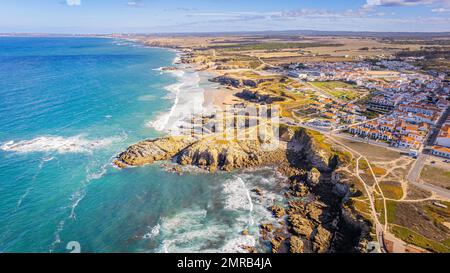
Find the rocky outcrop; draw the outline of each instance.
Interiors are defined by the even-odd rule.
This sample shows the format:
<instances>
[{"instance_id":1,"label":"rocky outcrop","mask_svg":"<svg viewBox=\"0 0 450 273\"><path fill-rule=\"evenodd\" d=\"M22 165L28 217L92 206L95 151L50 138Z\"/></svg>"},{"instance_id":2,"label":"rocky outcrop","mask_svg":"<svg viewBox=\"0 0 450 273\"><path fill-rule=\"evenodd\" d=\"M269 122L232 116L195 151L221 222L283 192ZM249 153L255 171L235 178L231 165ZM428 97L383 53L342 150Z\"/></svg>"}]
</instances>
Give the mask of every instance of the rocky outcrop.
<instances>
[{"instance_id":1,"label":"rocky outcrop","mask_svg":"<svg viewBox=\"0 0 450 273\"><path fill-rule=\"evenodd\" d=\"M166 160L170 159L177 154L183 149L195 142L195 139L187 137L166 137L152 140L147 140L143 141L131 146L124 152L120 154L114 162L117 166L122 168L128 166L140 166L158 161Z\"/></svg>"},{"instance_id":2,"label":"rocky outcrop","mask_svg":"<svg viewBox=\"0 0 450 273\"><path fill-rule=\"evenodd\" d=\"M282 245L285 240L286 239L282 236L278 236L280 235L276 236L271 240L272 250L273 253L278 253Z\"/></svg>"},{"instance_id":3,"label":"rocky outcrop","mask_svg":"<svg viewBox=\"0 0 450 273\"><path fill-rule=\"evenodd\" d=\"M241 79L226 75L221 75L223 76L218 76L209 80L213 82L219 83L223 85L230 86L237 88L243 87L256 88L261 83L269 81L273 81L274 79L269 78L265 78L256 80L250 79Z\"/></svg>"},{"instance_id":4,"label":"rocky outcrop","mask_svg":"<svg viewBox=\"0 0 450 273\"><path fill-rule=\"evenodd\" d=\"M271 207L271 210L275 217L278 218L282 218L285 214L285 209L282 207L278 205L275 205Z\"/></svg>"},{"instance_id":5,"label":"rocky outcrop","mask_svg":"<svg viewBox=\"0 0 450 273\"><path fill-rule=\"evenodd\" d=\"M314 237L312 241L313 241L313 246L312 250L315 252L319 253L323 253L328 251L331 241L331 232L326 229L321 225L319 225L316 229Z\"/></svg>"},{"instance_id":6,"label":"rocky outcrop","mask_svg":"<svg viewBox=\"0 0 450 273\"><path fill-rule=\"evenodd\" d=\"M293 233L299 236L303 236L307 238L308 239L310 238L314 228L311 222L302 215L300 214L293 214L293 213L289 215L289 221L292 227Z\"/></svg>"},{"instance_id":7,"label":"rocky outcrop","mask_svg":"<svg viewBox=\"0 0 450 273\"><path fill-rule=\"evenodd\" d=\"M304 251L304 244L300 237L296 236L291 236L289 240L289 242L290 250L289 248L290 253L303 253Z\"/></svg>"},{"instance_id":8,"label":"rocky outcrop","mask_svg":"<svg viewBox=\"0 0 450 273\"><path fill-rule=\"evenodd\" d=\"M321 175L320 171L317 170L319 169L313 168L307 173L307 180L306 180L309 185L313 186L317 185L320 181L320 177Z\"/></svg>"},{"instance_id":9,"label":"rocky outcrop","mask_svg":"<svg viewBox=\"0 0 450 273\"><path fill-rule=\"evenodd\" d=\"M271 243L274 252L313 252L358 251L361 239L369 233L368 225L359 218L352 218L353 213L344 209L342 205L345 201L350 188L340 182L340 176L336 168L339 164L339 158L334 158L329 148L310 132L298 128L294 130L279 130L283 138L275 149L265 149L266 142L258 140L218 140L210 137L200 138L194 138L185 136L169 137L143 141L131 146L117 157L114 163L121 168L144 165L163 160L171 160L182 165L192 165L212 172L218 170L229 171L237 169L273 164L278 166L278 170L290 178L290 185L286 197L289 205L277 204L269 208L282 226L282 230L275 228L273 224L261 224L260 234ZM259 188L252 189L262 198L263 193ZM243 231L244 236L249 231Z\"/></svg>"},{"instance_id":10,"label":"rocky outcrop","mask_svg":"<svg viewBox=\"0 0 450 273\"><path fill-rule=\"evenodd\" d=\"M235 87L235 88L242 87L242 83L241 80L226 76L219 76L209 80L212 82L216 82L221 84L224 85Z\"/></svg>"},{"instance_id":11,"label":"rocky outcrop","mask_svg":"<svg viewBox=\"0 0 450 273\"><path fill-rule=\"evenodd\" d=\"M301 128L295 132L295 133L291 140L289 141L288 148L293 154L294 157L296 152L305 156L302 159L302 163L307 163L307 168L315 168L319 172L327 172L331 170L330 164L330 159L334 156L329 149L328 144L324 143L322 139L319 139L319 135L317 133Z\"/></svg>"},{"instance_id":12,"label":"rocky outcrop","mask_svg":"<svg viewBox=\"0 0 450 273\"><path fill-rule=\"evenodd\" d=\"M153 140L147 140L131 146L124 152L120 154L114 162L118 167L123 168L127 166L138 166L152 163L156 161L167 160L172 159L181 165L192 165L213 172L218 170L231 171L235 169L239 169L274 164L287 163L286 153L285 151L287 145L282 143L273 149L266 149L266 143L258 140L244 140L240 141L236 140L225 141L206 138L196 139L181 136L179 137L173 137L161 138Z\"/></svg>"},{"instance_id":13,"label":"rocky outcrop","mask_svg":"<svg viewBox=\"0 0 450 273\"><path fill-rule=\"evenodd\" d=\"M266 94L261 94L261 93L257 91L243 90L244 91L235 94L235 96L236 96L247 101L256 103L265 104L271 104L275 102L283 101L286 99L281 97L273 96Z\"/></svg>"}]
</instances>

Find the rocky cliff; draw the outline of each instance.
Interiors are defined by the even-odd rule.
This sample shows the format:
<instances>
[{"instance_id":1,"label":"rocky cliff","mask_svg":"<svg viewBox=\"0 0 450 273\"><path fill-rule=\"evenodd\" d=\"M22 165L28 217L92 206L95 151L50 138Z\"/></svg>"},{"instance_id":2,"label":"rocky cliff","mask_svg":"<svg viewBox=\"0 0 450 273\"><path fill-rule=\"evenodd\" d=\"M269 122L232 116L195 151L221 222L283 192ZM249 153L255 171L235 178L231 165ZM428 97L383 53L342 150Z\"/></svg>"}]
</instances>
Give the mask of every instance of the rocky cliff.
<instances>
[{"instance_id":1,"label":"rocky cliff","mask_svg":"<svg viewBox=\"0 0 450 273\"><path fill-rule=\"evenodd\" d=\"M119 168L125 168L128 166L140 166L158 161L169 160L171 159L182 165L192 165L210 171L222 170L225 171L265 165L276 164L287 162L286 153L287 144L281 141L278 146L269 150L263 141L255 140L219 140L212 138L195 139L190 137L182 136L177 137L167 137L150 140L146 140L131 146L125 151L118 156L114 162Z\"/></svg>"},{"instance_id":2,"label":"rocky cliff","mask_svg":"<svg viewBox=\"0 0 450 273\"><path fill-rule=\"evenodd\" d=\"M281 97L268 95L269 94L261 94L261 93L257 91L243 90L244 91L234 94L238 97L248 101L251 102L263 104L271 104L275 102L283 101L286 99Z\"/></svg>"},{"instance_id":3,"label":"rocky cliff","mask_svg":"<svg viewBox=\"0 0 450 273\"><path fill-rule=\"evenodd\" d=\"M167 137L150 140L146 140L130 146L127 150L118 155L118 156L114 162L118 167L123 168L130 166L141 166L146 164L150 164L157 161L168 160L175 156L177 154L183 149L195 142L195 139L189 137L179 136L177 137Z\"/></svg>"},{"instance_id":4,"label":"rocky cliff","mask_svg":"<svg viewBox=\"0 0 450 273\"><path fill-rule=\"evenodd\" d=\"M256 88L260 84L264 82L272 81L275 79L267 78L263 78L255 80L254 79L242 78L237 78L233 76L225 75L221 75L223 76L218 76L210 80L210 81L219 83L223 85L231 86L236 88L243 87Z\"/></svg>"},{"instance_id":5,"label":"rocky cliff","mask_svg":"<svg viewBox=\"0 0 450 273\"><path fill-rule=\"evenodd\" d=\"M336 170L340 162L339 156L335 154L317 134L308 130L297 128L281 127L280 131L281 141L275 149L267 149L266 143L258 140L219 140L209 137L197 139L185 136L159 138L152 140L146 140L131 146L117 157L114 163L121 168L129 166L138 166L164 160L172 160L182 165L192 165L212 172L218 170L229 171L237 169L267 165L276 165L279 171L289 177L289 190L286 195L288 206L275 205L268 208L280 222L285 223L285 230L272 229L268 224L261 225L264 236L272 245L274 252L290 251L295 252L312 252L359 251L362 239L368 231L368 226L352 216L352 212L345 210L343 205L346 200L349 187L339 182L339 176Z\"/></svg>"}]
</instances>

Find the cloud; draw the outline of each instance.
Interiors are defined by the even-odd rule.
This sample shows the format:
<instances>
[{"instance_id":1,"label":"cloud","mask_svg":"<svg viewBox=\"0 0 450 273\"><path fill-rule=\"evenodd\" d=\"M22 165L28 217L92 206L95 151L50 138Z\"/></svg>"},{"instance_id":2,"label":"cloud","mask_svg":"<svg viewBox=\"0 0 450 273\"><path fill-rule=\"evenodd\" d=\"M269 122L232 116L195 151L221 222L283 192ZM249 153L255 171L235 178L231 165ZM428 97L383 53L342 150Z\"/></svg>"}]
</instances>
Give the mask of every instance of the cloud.
<instances>
[{"instance_id":1,"label":"cloud","mask_svg":"<svg viewBox=\"0 0 450 273\"><path fill-rule=\"evenodd\" d=\"M445 13L450 12L450 8L446 8L440 7L442 8L435 8L431 9L432 12L439 13Z\"/></svg>"},{"instance_id":2,"label":"cloud","mask_svg":"<svg viewBox=\"0 0 450 273\"><path fill-rule=\"evenodd\" d=\"M366 0L366 2L362 7L362 9L371 9L378 6L392 7L397 6L409 6L428 5L426 6L435 5L450 5L450 0Z\"/></svg>"},{"instance_id":3,"label":"cloud","mask_svg":"<svg viewBox=\"0 0 450 273\"><path fill-rule=\"evenodd\" d=\"M81 0L66 0L66 4L69 6L80 6L81 4Z\"/></svg>"},{"instance_id":4,"label":"cloud","mask_svg":"<svg viewBox=\"0 0 450 273\"><path fill-rule=\"evenodd\" d=\"M127 2L127 6L132 7L143 7L144 5L143 1L141 0L131 0Z\"/></svg>"}]
</instances>

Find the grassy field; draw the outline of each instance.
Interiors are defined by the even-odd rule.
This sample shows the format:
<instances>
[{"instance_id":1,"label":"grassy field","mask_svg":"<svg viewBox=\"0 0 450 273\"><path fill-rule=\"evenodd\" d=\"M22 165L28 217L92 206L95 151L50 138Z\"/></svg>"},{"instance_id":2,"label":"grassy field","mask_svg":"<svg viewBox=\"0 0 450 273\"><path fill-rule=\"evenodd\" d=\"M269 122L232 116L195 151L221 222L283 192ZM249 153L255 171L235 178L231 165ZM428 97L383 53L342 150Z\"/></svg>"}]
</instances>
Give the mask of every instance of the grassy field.
<instances>
[{"instance_id":1,"label":"grassy field","mask_svg":"<svg viewBox=\"0 0 450 273\"><path fill-rule=\"evenodd\" d=\"M382 176L386 174L386 170L380 167L374 166L372 164L372 169L375 175L378 177L378 176Z\"/></svg>"},{"instance_id":2,"label":"grassy field","mask_svg":"<svg viewBox=\"0 0 450 273\"><path fill-rule=\"evenodd\" d=\"M444 169L428 165L425 165L421 173L421 180L422 180L426 182L440 187L445 188L450 190L450 171L444 170Z\"/></svg>"},{"instance_id":3,"label":"grassy field","mask_svg":"<svg viewBox=\"0 0 450 273\"><path fill-rule=\"evenodd\" d=\"M411 230L401 226L393 225L391 229L394 234L399 238L408 243L415 245L433 252L446 253L450 253L450 248L448 245L448 240L441 242L437 242L429 239Z\"/></svg>"},{"instance_id":4,"label":"grassy field","mask_svg":"<svg viewBox=\"0 0 450 273\"><path fill-rule=\"evenodd\" d=\"M265 43L243 44L236 43L234 44L213 45L208 48L217 49L236 50L240 51L257 50L271 50L292 49L298 49L316 47L338 47L343 45L341 44L337 44L315 43L298 43L276 42L267 42Z\"/></svg>"},{"instance_id":5,"label":"grassy field","mask_svg":"<svg viewBox=\"0 0 450 273\"><path fill-rule=\"evenodd\" d=\"M384 162L393 160L398 159L401 155L400 153L389 149L372 145L357 141L350 140L345 138L339 138L339 141L343 143L343 144L367 157L369 161L377 161Z\"/></svg>"},{"instance_id":6,"label":"grassy field","mask_svg":"<svg viewBox=\"0 0 450 273\"><path fill-rule=\"evenodd\" d=\"M391 223L395 222L397 210L397 205L398 203L394 201L387 200L386 202L387 216L388 220L387 218L388 223Z\"/></svg>"},{"instance_id":7,"label":"grassy field","mask_svg":"<svg viewBox=\"0 0 450 273\"><path fill-rule=\"evenodd\" d=\"M400 183L391 181L384 181L379 183L380 187L383 192L383 193L386 198L395 199L397 200L402 198L403 196L403 191Z\"/></svg>"},{"instance_id":8,"label":"grassy field","mask_svg":"<svg viewBox=\"0 0 450 273\"><path fill-rule=\"evenodd\" d=\"M318 88L332 96L336 98L337 98L348 101L354 100L359 98L363 93L357 90L356 86L354 85L343 82L337 81L329 81L327 82L312 82L311 84L317 88Z\"/></svg>"}]
</instances>

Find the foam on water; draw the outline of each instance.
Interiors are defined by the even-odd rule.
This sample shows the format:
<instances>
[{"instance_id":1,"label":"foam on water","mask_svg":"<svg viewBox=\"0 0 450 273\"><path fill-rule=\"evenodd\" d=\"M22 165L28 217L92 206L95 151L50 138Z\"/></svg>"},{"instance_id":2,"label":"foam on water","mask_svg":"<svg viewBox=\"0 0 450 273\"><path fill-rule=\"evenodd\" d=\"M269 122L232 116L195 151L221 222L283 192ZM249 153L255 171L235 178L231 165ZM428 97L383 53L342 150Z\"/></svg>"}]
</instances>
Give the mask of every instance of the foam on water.
<instances>
[{"instance_id":1,"label":"foam on water","mask_svg":"<svg viewBox=\"0 0 450 273\"><path fill-rule=\"evenodd\" d=\"M158 235L161 240L160 252L193 252L226 253L246 252L243 246L255 247L263 252L267 247L259 242L259 223L271 223L278 227L278 223L268 208L273 202L282 201L283 192L277 188L277 182L284 177L277 177L273 171L266 170L263 174L248 173L240 173L224 181L221 187L221 197L223 208L216 208L212 211L200 209L187 209L169 218L162 218ZM250 189L257 187L263 192L262 197ZM242 235L243 230L249 230L251 235ZM266 181L261 180L266 177Z\"/></svg>"},{"instance_id":2,"label":"foam on water","mask_svg":"<svg viewBox=\"0 0 450 273\"><path fill-rule=\"evenodd\" d=\"M143 237L143 239L147 239L145 240L151 239L159 235L161 226L159 225L161 224L158 224L153 227L152 227L150 232L146 233Z\"/></svg>"},{"instance_id":3,"label":"foam on water","mask_svg":"<svg viewBox=\"0 0 450 273\"><path fill-rule=\"evenodd\" d=\"M244 210L252 212L253 210L253 203L249 191L244 182L242 178L237 176L233 179L229 180L224 184L224 188L223 192L226 194L225 205L225 209L236 210Z\"/></svg>"},{"instance_id":4,"label":"foam on water","mask_svg":"<svg viewBox=\"0 0 450 273\"><path fill-rule=\"evenodd\" d=\"M25 153L38 152L55 152L63 154L64 153L89 153L95 150L111 145L112 143L121 141L124 137L113 137L101 139L88 139L83 134L71 137L53 136L42 136L29 140L13 141L9 141L0 146L0 150L11 152Z\"/></svg>"},{"instance_id":5,"label":"foam on water","mask_svg":"<svg viewBox=\"0 0 450 273\"><path fill-rule=\"evenodd\" d=\"M107 175L108 167L112 167L111 161L112 158L97 168L95 163L90 163L95 166L88 166L86 169L86 178L81 182L80 187L76 191L71 194L70 198L70 204L62 209L70 209L69 215L60 221L56 229L54 234L55 238L50 248L51 253L55 248L61 241L60 239L60 235L63 230L67 220L76 220L76 209L80 203L85 197L87 188L93 181L101 179L106 173Z\"/></svg>"},{"instance_id":6,"label":"foam on water","mask_svg":"<svg viewBox=\"0 0 450 273\"><path fill-rule=\"evenodd\" d=\"M33 188L36 180L42 169L45 163L50 161L54 159L52 158L43 158L40 163L36 172L33 176L31 181L31 185L28 187L24 193L19 199L16 205L15 211L17 211L20 207L25 199L29 194Z\"/></svg>"},{"instance_id":7,"label":"foam on water","mask_svg":"<svg viewBox=\"0 0 450 273\"><path fill-rule=\"evenodd\" d=\"M165 88L173 98L174 102L168 113L162 113L154 120L147 123L147 127L151 127L159 131L163 131L176 135L181 133L180 127L188 120L191 115L199 114L204 111L203 105L204 101L204 89L200 85L200 76L198 72L178 70L171 70L166 72L177 78L178 82L170 85Z\"/></svg>"},{"instance_id":8,"label":"foam on water","mask_svg":"<svg viewBox=\"0 0 450 273\"><path fill-rule=\"evenodd\" d=\"M206 218L207 212L204 210L186 210L170 218L163 219L160 228L160 235L164 237L158 252L169 253L184 253L188 252L209 253L225 253L244 252L243 246L249 246L254 247L256 244L256 237L249 235L241 235L238 230L242 231L243 227L236 222L231 226L223 219Z\"/></svg>"}]
</instances>

